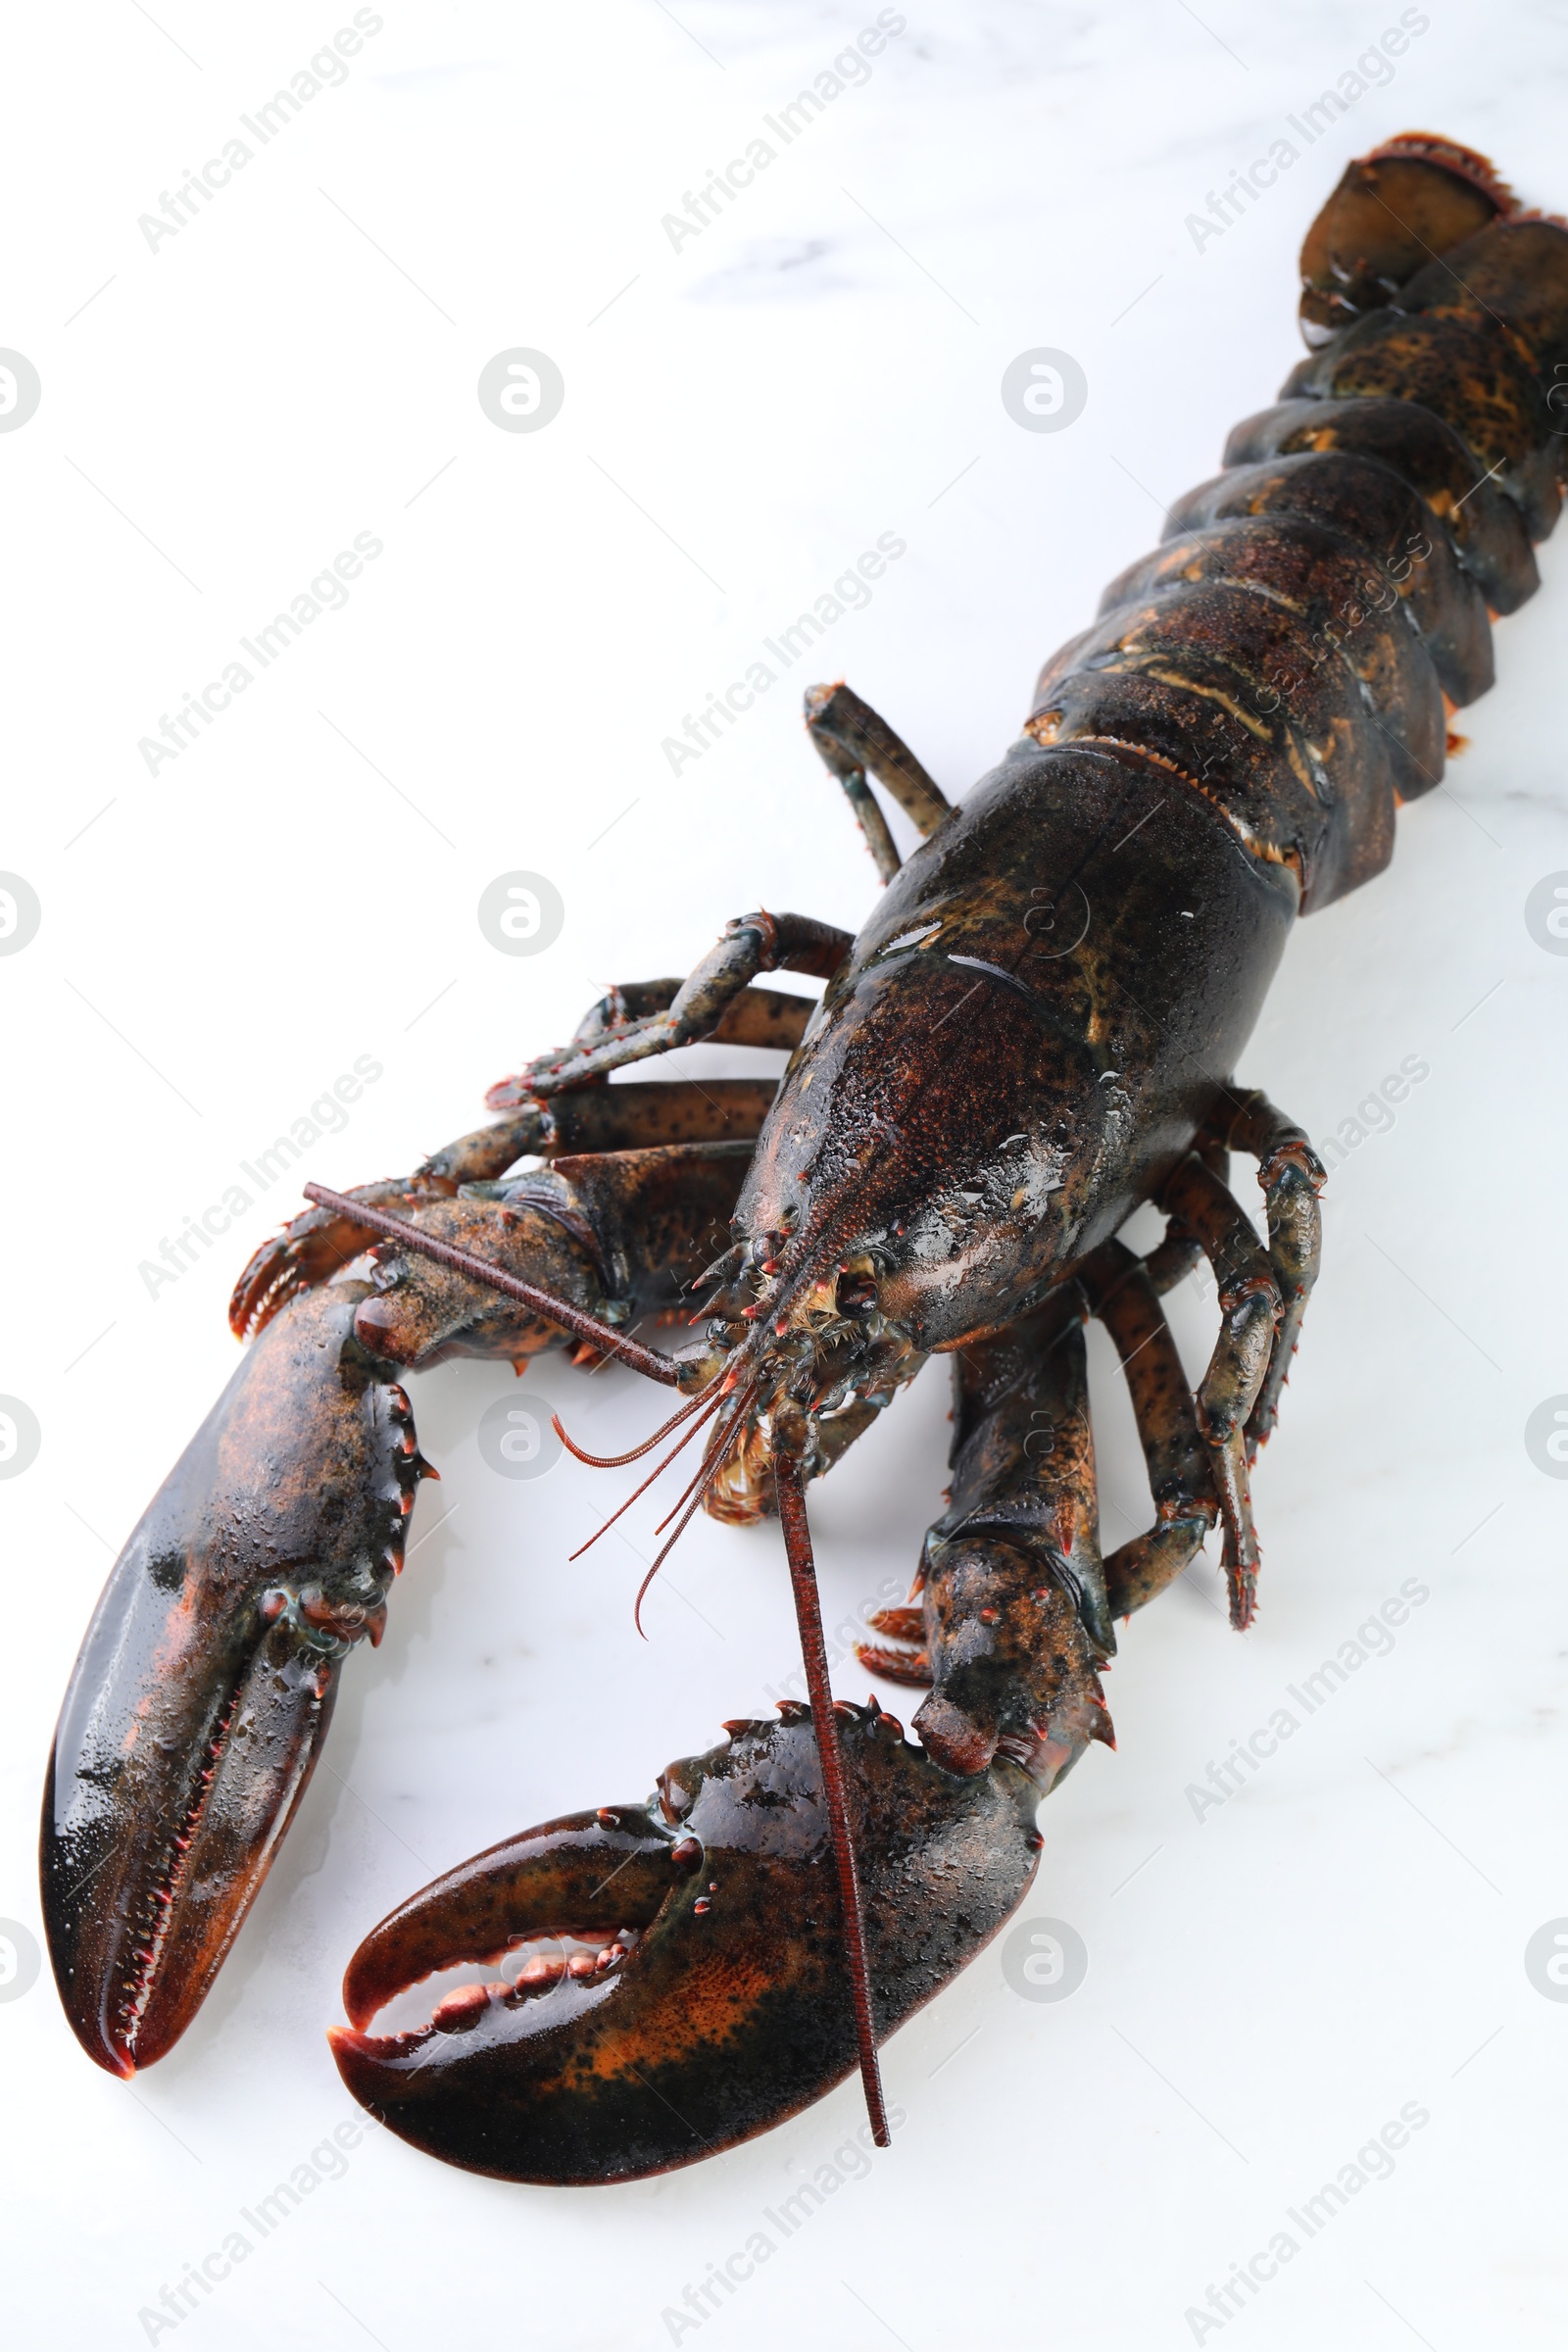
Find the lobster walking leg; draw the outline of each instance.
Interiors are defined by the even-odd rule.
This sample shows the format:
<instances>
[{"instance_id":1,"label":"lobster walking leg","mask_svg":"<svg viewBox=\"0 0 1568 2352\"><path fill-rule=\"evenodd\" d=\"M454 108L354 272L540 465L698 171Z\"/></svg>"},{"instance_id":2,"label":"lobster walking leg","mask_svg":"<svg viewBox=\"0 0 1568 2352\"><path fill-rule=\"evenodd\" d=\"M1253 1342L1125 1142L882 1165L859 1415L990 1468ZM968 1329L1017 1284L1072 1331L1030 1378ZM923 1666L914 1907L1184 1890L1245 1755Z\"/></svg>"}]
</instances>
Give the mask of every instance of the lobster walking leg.
<instances>
[{"instance_id":1,"label":"lobster walking leg","mask_svg":"<svg viewBox=\"0 0 1568 2352\"><path fill-rule=\"evenodd\" d=\"M1156 1514L1156 1526L1120 1546L1104 1563L1107 1599L1112 1616L1128 1616L1163 1591L1199 1551L1219 1511L1213 1476L1179 1352L1145 1264L1120 1243L1112 1242L1091 1255L1077 1275L1093 1311L1115 1344L1131 1395Z\"/></svg>"},{"instance_id":2,"label":"lobster walking leg","mask_svg":"<svg viewBox=\"0 0 1568 2352\"><path fill-rule=\"evenodd\" d=\"M725 1011L761 971L788 969L830 979L844 963L854 943L850 935L808 917L759 911L731 920L713 948L677 990L667 1008L636 1018L599 1043L584 1045L549 1065L530 1064L529 1079L535 1093L551 1096L593 1080L618 1067L716 1035Z\"/></svg>"},{"instance_id":3,"label":"lobster walking leg","mask_svg":"<svg viewBox=\"0 0 1568 2352\"><path fill-rule=\"evenodd\" d=\"M513 1115L476 1130L428 1157L417 1173L420 1179L462 1184L496 1180L524 1155L546 1158L756 1137L777 1091L772 1078L620 1086L591 1085L548 1102L532 1097L522 1098ZM491 1091L492 1102L514 1082L509 1080Z\"/></svg>"},{"instance_id":4,"label":"lobster walking leg","mask_svg":"<svg viewBox=\"0 0 1568 2352\"><path fill-rule=\"evenodd\" d=\"M1228 1191L1194 1152L1182 1161L1163 1189L1160 1203L1200 1240L1216 1277L1222 1317L1221 1332L1198 1394L1200 1424L1210 1453L1225 1530L1224 1560L1233 1625L1244 1631L1253 1616L1258 1550L1252 1523L1245 1434L1249 1418L1266 1378L1281 1309L1281 1293L1269 1261L1246 1216Z\"/></svg>"},{"instance_id":5,"label":"lobster walking leg","mask_svg":"<svg viewBox=\"0 0 1568 2352\"><path fill-rule=\"evenodd\" d=\"M504 1111L517 1105L537 1119L543 1094L536 1082L554 1077L564 1061L638 1031L651 1016L667 1013L686 983L679 976L617 985L592 1006L575 1033L570 1046L534 1056L521 1071L501 1080L487 1092L485 1100L490 1108ZM727 1000L713 1026L702 1031L702 1042L793 1052L816 1004L810 998L747 985ZM649 1136L629 1141L676 1141L676 1136ZM460 1141L480 1145L488 1130L478 1130L474 1138ZM584 1098L596 1083L573 1084Z\"/></svg>"},{"instance_id":6,"label":"lobster walking leg","mask_svg":"<svg viewBox=\"0 0 1568 2352\"><path fill-rule=\"evenodd\" d=\"M902 859L884 814L869 786L863 766L831 738L815 734L813 740L830 772L840 781L884 887L901 870ZM808 724L811 694L826 691L812 688L807 695Z\"/></svg>"},{"instance_id":7,"label":"lobster walking leg","mask_svg":"<svg viewBox=\"0 0 1568 2352\"><path fill-rule=\"evenodd\" d=\"M593 1086L550 1105L529 1096L510 1115L457 1140L426 1159L412 1177L356 1188L345 1198L402 1216L469 1186L497 1181L514 1161L529 1154L551 1158L754 1137L760 1130L776 1090L771 1079L618 1087ZM252 1337L297 1291L331 1279L369 1246L367 1230L331 1208L316 1207L303 1212L259 1248L239 1278L229 1307L230 1324L237 1338Z\"/></svg>"},{"instance_id":8,"label":"lobster walking leg","mask_svg":"<svg viewBox=\"0 0 1568 2352\"><path fill-rule=\"evenodd\" d=\"M1243 1096L1231 1118L1216 1121L1228 1148L1247 1151L1259 1160L1259 1184L1264 1193L1269 1257L1282 1298L1282 1313L1269 1367L1246 1427L1250 1458L1271 1434L1278 1417L1279 1400L1297 1348L1307 1302L1319 1271L1322 1237L1318 1196L1327 1174L1303 1131L1278 1110L1261 1092L1254 1090Z\"/></svg>"},{"instance_id":9,"label":"lobster walking leg","mask_svg":"<svg viewBox=\"0 0 1568 2352\"><path fill-rule=\"evenodd\" d=\"M809 687L804 700L808 731L825 765L842 783L884 885L902 868L886 820L867 784L868 774L881 783L927 838L949 812L949 804L929 774L888 724L854 690L842 683Z\"/></svg>"}]
</instances>

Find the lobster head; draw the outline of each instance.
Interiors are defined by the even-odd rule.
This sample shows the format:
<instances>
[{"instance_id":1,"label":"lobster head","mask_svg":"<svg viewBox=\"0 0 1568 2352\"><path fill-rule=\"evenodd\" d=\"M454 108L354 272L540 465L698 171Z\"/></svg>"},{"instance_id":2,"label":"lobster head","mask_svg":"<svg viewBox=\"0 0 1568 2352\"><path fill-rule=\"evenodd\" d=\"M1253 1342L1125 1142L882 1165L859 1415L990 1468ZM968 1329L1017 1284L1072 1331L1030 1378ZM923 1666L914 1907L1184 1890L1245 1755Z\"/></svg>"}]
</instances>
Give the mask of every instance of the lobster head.
<instances>
[{"instance_id":1,"label":"lobster head","mask_svg":"<svg viewBox=\"0 0 1568 2352\"><path fill-rule=\"evenodd\" d=\"M751 1520L776 1507L771 1464L778 1451L795 1456L808 1476L826 1470L933 1351L949 1351L1022 1318L1048 1297L1068 1266L1123 1221L1148 1171L1135 1161L1122 1074L1084 1024L1085 965L1099 953L1084 888L1064 879L1054 896L1027 879L1040 869L1038 846L983 837L1020 822L1011 761L968 800L898 873L806 1029L763 1127L734 1212L735 1247L704 1277L711 1295L705 1343L686 1351L686 1390L727 1395L708 1443L706 1507L720 1519ZM999 878L981 890L951 887L951 859ZM1025 776L1052 763L1033 746L1022 747Z\"/></svg>"},{"instance_id":2,"label":"lobster head","mask_svg":"<svg viewBox=\"0 0 1568 2352\"><path fill-rule=\"evenodd\" d=\"M1187 1143L1211 1090L1191 1054L1174 1054L1135 1000L1153 984L1136 967L1138 930L1158 921L1178 960L1192 954L1187 925L1140 900L1158 860L1115 762L1025 741L900 869L826 993L788 1066L735 1208L739 1249L712 1270L721 1280L711 1366L727 1353L738 1381L757 1384L758 1412L798 1405L811 1418L819 1464L833 1457L828 1420L885 1397L931 1350L950 1350L1031 1312L1077 1260L1116 1231ZM1094 902L1112 887L1100 868L1114 854L1115 923Z\"/></svg>"}]
</instances>

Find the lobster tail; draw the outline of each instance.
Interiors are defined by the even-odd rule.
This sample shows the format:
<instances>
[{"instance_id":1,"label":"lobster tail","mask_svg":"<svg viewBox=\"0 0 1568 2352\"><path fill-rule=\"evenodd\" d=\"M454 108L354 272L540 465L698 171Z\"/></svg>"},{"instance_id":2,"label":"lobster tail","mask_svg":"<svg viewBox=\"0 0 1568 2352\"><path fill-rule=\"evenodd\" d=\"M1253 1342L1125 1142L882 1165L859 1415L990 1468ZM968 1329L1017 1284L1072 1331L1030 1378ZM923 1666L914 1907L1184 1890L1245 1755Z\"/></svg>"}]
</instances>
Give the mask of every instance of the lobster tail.
<instances>
[{"instance_id":1,"label":"lobster tail","mask_svg":"<svg viewBox=\"0 0 1568 2352\"><path fill-rule=\"evenodd\" d=\"M1145 767L1160 792L1176 778L1209 802L1252 858L1293 871L1304 913L1372 878L1392 857L1396 807L1436 787L1444 773L1447 708L1472 702L1493 683L1490 615L1518 609L1539 583L1531 543L1549 534L1560 507L1568 429L1568 227L1522 212L1485 159L1427 134L1407 134L1349 167L1303 244L1301 318L1312 355L1291 373L1278 405L1237 427L1225 450L1226 470L1170 509L1165 545L1113 582L1095 626L1045 666L1025 731L1043 746L1092 742Z\"/></svg>"},{"instance_id":2,"label":"lobster tail","mask_svg":"<svg viewBox=\"0 0 1568 2352\"><path fill-rule=\"evenodd\" d=\"M1518 208L1516 198L1484 156L1433 133L1402 133L1349 165L1302 241L1299 316L1304 339L1314 349L1369 312L1385 308L1430 257L1444 254Z\"/></svg>"}]
</instances>

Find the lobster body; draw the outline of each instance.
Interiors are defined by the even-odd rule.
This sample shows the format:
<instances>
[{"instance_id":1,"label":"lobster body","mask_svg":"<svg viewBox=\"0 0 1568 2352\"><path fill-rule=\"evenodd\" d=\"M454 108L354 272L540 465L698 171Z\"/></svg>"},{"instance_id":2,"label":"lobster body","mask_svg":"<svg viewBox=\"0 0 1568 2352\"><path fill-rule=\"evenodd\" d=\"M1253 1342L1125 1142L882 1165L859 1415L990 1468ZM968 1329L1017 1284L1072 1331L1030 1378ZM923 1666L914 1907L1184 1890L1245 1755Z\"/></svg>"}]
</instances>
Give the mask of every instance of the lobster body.
<instances>
[{"instance_id":1,"label":"lobster body","mask_svg":"<svg viewBox=\"0 0 1568 2352\"><path fill-rule=\"evenodd\" d=\"M1249 1036L1283 950L1297 903L1289 872L1244 855L1216 809L1143 760L1097 745L1046 752L1026 737L902 867L789 1067L736 1212L746 1232L831 1230L844 1249L877 1254L880 1303L921 1352L949 1349L1026 1315L1149 1198L1192 1146Z\"/></svg>"},{"instance_id":2,"label":"lobster body","mask_svg":"<svg viewBox=\"0 0 1568 2352\"><path fill-rule=\"evenodd\" d=\"M396 1371L465 1353L524 1359L568 1327L607 1353L624 1325L681 1296L706 1299L706 1337L654 1370L689 1399L657 1437L607 1468L709 1431L697 1472L669 1518L782 1516L797 1596L809 1572L802 1495L935 1350L955 1368L953 1482L905 1608L883 1611L860 1657L884 1677L928 1688L911 1749L891 1715L830 1704L818 1647L813 1710L786 1706L784 1727L729 1724L730 1748L669 1768L649 1804L564 1818L452 1871L381 1924L350 1967L335 2056L350 2088L400 2133L448 2160L517 2179L585 2182L653 2173L765 2128L874 2057L874 2045L993 1935L1031 1882L1034 1805L1110 1727L1100 1683L1124 1618L1165 1590L1219 1521L1234 1623L1250 1621L1257 1570L1248 1472L1270 1430L1318 1263L1320 1166L1303 1133L1232 1077L1295 920L1373 879L1393 856L1396 808L1440 784L1450 711L1493 683L1490 618L1525 602L1561 499L1568 391L1568 228L1524 215L1482 158L1417 133L1349 168L1302 250L1308 360L1226 446L1224 471L1172 508L1163 544L1113 582L1092 626L1044 666L1021 739L957 809L848 687L812 689L808 727L850 800L888 890L858 939L799 915L743 915L691 976L612 990L571 1041L491 1091L499 1117L401 1180L319 1200L245 1269L230 1312L242 1337L275 1321L115 1569L58 1732L42 1842L55 1973L82 2045L118 2073L159 2056L188 2024L264 1874L323 1733L341 1658L380 1614L422 1462ZM1093 1315L1111 1333L1131 1391L1155 1511L1151 1530L1102 1558L1081 1324ZM794 1049L781 1085L609 1087L611 1072L697 1038ZM1221 1332L1195 1396L1158 1299L1200 1251L1215 1270ZM476 1965L514 1973L458 1986L414 2034L369 2032L385 2003L432 1973ZM1231 1151L1258 1159L1266 1245L1225 1185ZM867 777L894 795L926 838L903 866ZM1166 1240L1142 1259L1115 1237L1146 1201L1166 1211ZM777 968L823 978L820 1006L752 985ZM709 1236L727 1219L731 1248L700 1275ZM391 1240L368 1260L360 1206Z\"/></svg>"}]
</instances>

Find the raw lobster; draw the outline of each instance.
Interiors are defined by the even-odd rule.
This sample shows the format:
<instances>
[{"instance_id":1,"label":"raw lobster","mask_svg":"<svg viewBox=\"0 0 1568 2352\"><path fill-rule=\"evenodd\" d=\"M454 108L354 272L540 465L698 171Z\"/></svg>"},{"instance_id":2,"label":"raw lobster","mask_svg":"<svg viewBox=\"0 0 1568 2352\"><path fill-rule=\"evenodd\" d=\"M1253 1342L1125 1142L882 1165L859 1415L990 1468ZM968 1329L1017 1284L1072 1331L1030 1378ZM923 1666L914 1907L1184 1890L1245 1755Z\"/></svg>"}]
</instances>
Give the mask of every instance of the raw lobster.
<instances>
[{"instance_id":1,"label":"raw lobster","mask_svg":"<svg viewBox=\"0 0 1568 2352\"><path fill-rule=\"evenodd\" d=\"M1092 627L1045 666L1021 740L957 808L847 686L812 690L808 731L848 795L887 889L858 938L787 913L741 916L692 976L613 990L571 1042L491 1091L499 1119L433 1155L412 1178L318 1201L252 1259L231 1309L249 1352L112 1572L64 1706L45 1796L41 1870L51 1952L67 2014L89 2056L123 2076L169 2049L208 1990L311 1775L350 1647L379 1636L422 1462L398 1372L459 1353L520 1360L568 1334L584 1361L614 1352L682 1392L663 1462L708 1433L674 1519L782 1517L814 1697L665 1770L651 1800L559 1819L463 1864L376 1927L349 1965L336 2062L353 2092L406 2138L453 2162L514 2180L579 2183L640 2177L730 2145L819 2097L859 2060L879 2125L874 2045L967 1962L1023 1897L1035 1870L1037 1802L1110 1727L1100 1682L1122 1619L1168 1586L1218 1522L1234 1624L1251 1620L1258 1572L1248 1470L1271 1428L1318 1262L1320 1165L1300 1129L1231 1078L1296 917L1372 879L1392 857L1396 808L1440 781L1449 711L1492 684L1489 615L1514 611L1538 586L1532 547L1555 522L1568 441L1568 229L1524 212L1481 157L1415 133L1350 167L1305 241L1301 313L1311 356L1226 446L1224 470L1172 509L1163 544L1113 583ZM906 1607L882 1612L866 1664L928 1690L909 1740L890 1714L827 1701L802 1496L935 1351L955 1366L954 1481ZM1101 1557L1081 1326L1095 1315L1112 1335L1132 1393L1155 1507L1150 1532ZM612 1070L700 1038L792 1049L782 1083L608 1085ZM1217 1277L1221 1331L1195 1398L1158 1298L1201 1252ZM446 1967L512 1955L512 1974L451 1992L420 2031L377 2037L368 2029L392 1997ZM629 1326L698 1299L705 1335L671 1358L630 1340ZM1267 1245L1227 1188L1232 1151L1257 1159ZM1166 1238L1145 1258L1116 1238L1144 1202L1165 1210ZM873 781L925 837L901 865ZM756 985L781 969L823 979L821 1004Z\"/></svg>"}]
</instances>

